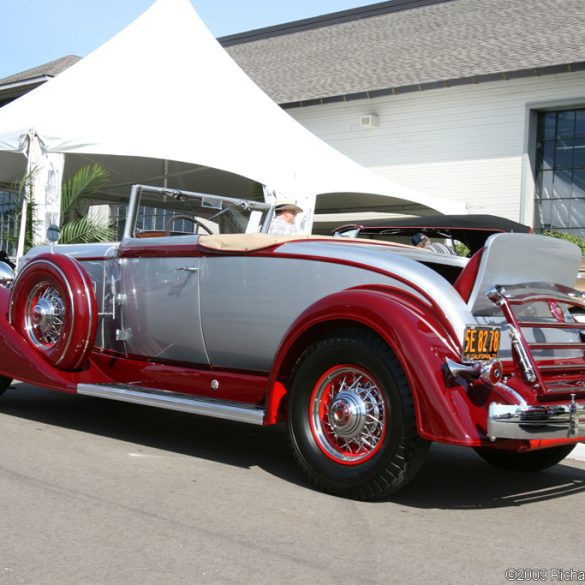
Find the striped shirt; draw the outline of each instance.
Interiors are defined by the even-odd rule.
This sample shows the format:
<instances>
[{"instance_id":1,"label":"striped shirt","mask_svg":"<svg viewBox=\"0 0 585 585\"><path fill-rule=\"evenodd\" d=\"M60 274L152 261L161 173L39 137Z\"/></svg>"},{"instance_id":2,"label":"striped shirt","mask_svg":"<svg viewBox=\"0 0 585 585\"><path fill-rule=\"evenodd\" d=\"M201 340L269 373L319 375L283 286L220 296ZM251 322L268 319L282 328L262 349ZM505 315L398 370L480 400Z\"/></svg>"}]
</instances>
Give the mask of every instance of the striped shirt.
<instances>
[{"instance_id":1,"label":"striped shirt","mask_svg":"<svg viewBox=\"0 0 585 585\"><path fill-rule=\"evenodd\" d=\"M426 249L435 253L443 255L455 255L455 252L450 248L444 244L437 242L433 242L428 245Z\"/></svg>"},{"instance_id":2,"label":"striped shirt","mask_svg":"<svg viewBox=\"0 0 585 585\"><path fill-rule=\"evenodd\" d=\"M287 236L296 234L296 227L294 223L289 223L281 217L279 216L273 220L269 229L269 234L277 236Z\"/></svg>"}]
</instances>

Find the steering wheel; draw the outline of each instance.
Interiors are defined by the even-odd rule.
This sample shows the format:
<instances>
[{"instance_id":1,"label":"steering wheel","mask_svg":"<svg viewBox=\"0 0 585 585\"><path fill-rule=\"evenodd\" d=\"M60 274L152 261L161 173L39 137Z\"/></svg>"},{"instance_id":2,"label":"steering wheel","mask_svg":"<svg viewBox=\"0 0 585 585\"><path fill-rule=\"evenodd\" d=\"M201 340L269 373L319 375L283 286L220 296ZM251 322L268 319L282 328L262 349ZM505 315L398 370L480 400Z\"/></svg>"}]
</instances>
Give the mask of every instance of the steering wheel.
<instances>
[{"instance_id":1,"label":"steering wheel","mask_svg":"<svg viewBox=\"0 0 585 585\"><path fill-rule=\"evenodd\" d=\"M175 221L186 220L192 222L196 226L201 228L210 235L213 235L213 232L205 225L200 221L194 217L189 215L183 214L178 214L180 215L175 215L168 219L165 224L165 230L167 235L171 235L173 230L171 229L172 225Z\"/></svg>"}]
</instances>

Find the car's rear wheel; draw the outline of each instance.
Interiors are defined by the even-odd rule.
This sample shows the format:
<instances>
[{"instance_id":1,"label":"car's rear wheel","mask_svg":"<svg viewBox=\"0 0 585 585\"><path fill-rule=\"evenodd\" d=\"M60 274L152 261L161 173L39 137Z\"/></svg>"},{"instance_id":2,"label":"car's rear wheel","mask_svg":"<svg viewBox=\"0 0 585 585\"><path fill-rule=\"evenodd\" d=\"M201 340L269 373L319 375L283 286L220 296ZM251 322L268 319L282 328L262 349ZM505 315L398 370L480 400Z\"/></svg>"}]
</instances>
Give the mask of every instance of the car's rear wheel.
<instances>
[{"instance_id":1,"label":"car's rear wheel","mask_svg":"<svg viewBox=\"0 0 585 585\"><path fill-rule=\"evenodd\" d=\"M530 472L543 470L557 464L570 454L576 445L565 445L563 446L553 447L540 450L530 451L521 453L485 447L480 447L475 449L478 455L493 466L503 469Z\"/></svg>"},{"instance_id":2,"label":"car's rear wheel","mask_svg":"<svg viewBox=\"0 0 585 585\"><path fill-rule=\"evenodd\" d=\"M412 395L402 368L388 346L375 334L357 329L345 329L327 336L306 349L298 360L292 379L288 404L288 425L295 455L305 473L318 488L336 495L363 500L383 499L396 492L409 482L422 465L429 444L418 436Z\"/></svg>"},{"instance_id":3,"label":"car's rear wheel","mask_svg":"<svg viewBox=\"0 0 585 585\"><path fill-rule=\"evenodd\" d=\"M30 261L19 274L11 291L10 314L10 322L45 359L54 366L64 370L77 370L86 358L93 344L97 326L97 305L92 285L89 277L79 262L73 258L58 254L44 254Z\"/></svg>"},{"instance_id":4,"label":"car's rear wheel","mask_svg":"<svg viewBox=\"0 0 585 585\"><path fill-rule=\"evenodd\" d=\"M7 390L12 382L12 379L4 376L0 376L0 396Z\"/></svg>"}]
</instances>

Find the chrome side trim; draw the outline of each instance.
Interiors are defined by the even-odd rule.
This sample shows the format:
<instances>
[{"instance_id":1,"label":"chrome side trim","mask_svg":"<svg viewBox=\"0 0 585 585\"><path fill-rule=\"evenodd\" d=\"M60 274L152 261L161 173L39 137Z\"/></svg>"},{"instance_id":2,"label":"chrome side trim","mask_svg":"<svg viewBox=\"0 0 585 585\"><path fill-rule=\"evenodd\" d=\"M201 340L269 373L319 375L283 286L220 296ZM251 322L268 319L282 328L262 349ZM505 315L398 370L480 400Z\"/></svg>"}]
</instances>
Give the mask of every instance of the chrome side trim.
<instances>
[{"instance_id":1,"label":"chrome side trim","mask_svg":"<svg viewBox=\"0 0 585 585\"><path fill-rule=\"evenodd\" d=\"M573 396L571 403L560 405L511 405L491 404L489 408L488 421L488 434L491 439L503 438L508 439L537 439L576 438L585 441L585 403L581 404L576 403Z\"/></svg>"},{"instance_id":2,"label":"chrome side trim","mask_svg":"<svg viewBox=\"0 0 585 585\"><path fill-rule=\"evenodd\" d=\"M77 388L78 394L156 407L252 424L262 425L264 420L264 409L253 406L242 405L238 403L194 397L189 395L148 388L118 385L79 384Z\"/></svg>"}]
</instances>

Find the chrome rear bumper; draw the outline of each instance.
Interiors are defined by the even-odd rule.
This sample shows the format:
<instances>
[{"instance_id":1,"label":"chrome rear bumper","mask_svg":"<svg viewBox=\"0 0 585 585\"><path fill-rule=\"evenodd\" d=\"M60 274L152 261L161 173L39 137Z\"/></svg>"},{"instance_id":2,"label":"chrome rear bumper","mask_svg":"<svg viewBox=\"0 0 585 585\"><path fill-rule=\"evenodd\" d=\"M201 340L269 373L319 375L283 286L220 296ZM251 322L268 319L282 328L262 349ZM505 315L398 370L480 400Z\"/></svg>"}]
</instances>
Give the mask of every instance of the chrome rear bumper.
<instances>
[{"instance_id":1,"label":"chrome rear bumper","mask_svg":"<svg viewBox=\"0 0 585 585\"><path fill-rule=\"evenodd\" d=\"M488 416L488 436L493 439L501 438L514 439L560 439L565 438L585 440L585 403L579 404L573 400L570 404L559 405L510 405L490 404Z\"/></svg>"}]
</instances>

